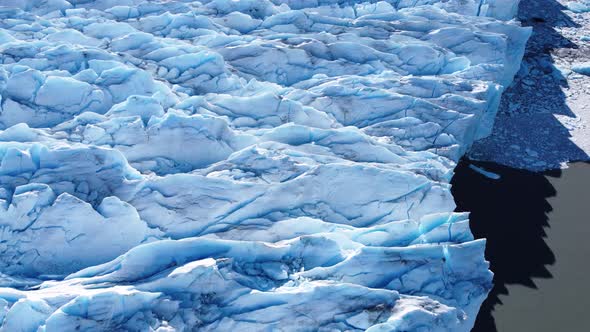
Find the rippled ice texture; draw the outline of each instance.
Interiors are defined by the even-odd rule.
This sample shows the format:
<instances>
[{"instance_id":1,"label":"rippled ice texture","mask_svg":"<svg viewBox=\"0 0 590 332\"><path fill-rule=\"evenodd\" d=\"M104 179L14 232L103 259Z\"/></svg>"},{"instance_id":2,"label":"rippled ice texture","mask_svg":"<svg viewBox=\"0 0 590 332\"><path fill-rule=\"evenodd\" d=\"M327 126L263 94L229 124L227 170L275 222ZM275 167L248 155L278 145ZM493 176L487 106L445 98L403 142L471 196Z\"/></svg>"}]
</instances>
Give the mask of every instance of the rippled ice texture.
<instances>
[{"instance_id":1,"label":"rippled ice texture","mask_svg":"<svg viewBox=\"0 0 590 332\"><path fill-rule=\"evenodd\" d=\"M517 71L530 31L509 20L515 13L518 0L391 0L387 1L321 0L220 0L206 1L122 0L0 0L0 239L0 313L1 331L407 331L469 331L480 305L490 289L492 276L484 257L484 240L473 240L466 214L455 213L448 183L456 163L473 141L490 133L501 92Z\"/></svg>"}]
</instances>

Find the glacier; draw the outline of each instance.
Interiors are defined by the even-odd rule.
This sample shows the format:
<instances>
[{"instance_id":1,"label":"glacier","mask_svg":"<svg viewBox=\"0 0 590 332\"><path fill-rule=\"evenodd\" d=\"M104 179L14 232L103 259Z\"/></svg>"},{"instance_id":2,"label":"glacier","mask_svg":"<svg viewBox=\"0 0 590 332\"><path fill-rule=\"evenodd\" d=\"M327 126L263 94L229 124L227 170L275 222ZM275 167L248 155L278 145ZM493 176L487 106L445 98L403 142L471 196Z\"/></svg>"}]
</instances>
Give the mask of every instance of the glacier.
<instances>
[{"instance_id":1,"label":"glacier","mask_svg":"<svg viewBox=\"0 0 590 332\"><path fill-rule=\"evenodd\" d=\"M466 213L456 213L449 182L457 162L474 141L490 134L502 92L518 71L530 31L514 20L519 0L209 0L195 1L137 0L0 0L0 331L358 331L470 331L480 306L492 285L492 274L484 257L485 239L474 240Z\"/></svg>"}]
</instances>

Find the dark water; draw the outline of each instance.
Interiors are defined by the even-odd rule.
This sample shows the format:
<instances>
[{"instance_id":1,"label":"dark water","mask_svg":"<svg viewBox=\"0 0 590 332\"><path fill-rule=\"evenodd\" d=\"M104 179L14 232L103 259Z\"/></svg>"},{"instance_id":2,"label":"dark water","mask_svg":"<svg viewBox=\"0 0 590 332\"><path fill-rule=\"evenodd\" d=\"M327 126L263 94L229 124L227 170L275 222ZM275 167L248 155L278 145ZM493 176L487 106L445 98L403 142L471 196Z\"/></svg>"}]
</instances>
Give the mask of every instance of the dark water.
<instances>
[{"instance_id":1,"label":"dark water","mask_svg":"<svg viewBox=\"0 0 590 332\"><path fill-rule=\"evenodd\" d=\"M568 169L541 173L537 173L514 169L491 163L474 163L501 176L500 180L492 180L470 169L468 161L463 161L456 170L452 183L458 211L471 211L471 228L476 238L488 238L486 256L495 275L494 280L495 285L479 314L473 332L528 332L590 331L590 260L590 163L572 163Z\"/></svg>"}]
</instances>

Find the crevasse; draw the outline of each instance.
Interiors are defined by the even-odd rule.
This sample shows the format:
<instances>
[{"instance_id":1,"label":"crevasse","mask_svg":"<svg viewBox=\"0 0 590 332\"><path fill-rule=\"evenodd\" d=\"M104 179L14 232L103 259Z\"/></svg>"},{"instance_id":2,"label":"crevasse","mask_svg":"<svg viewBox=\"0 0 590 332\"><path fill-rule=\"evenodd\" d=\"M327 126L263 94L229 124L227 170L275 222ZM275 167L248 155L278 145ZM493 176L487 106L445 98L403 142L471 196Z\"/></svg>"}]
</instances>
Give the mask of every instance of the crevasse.
<instances>
[{"instance_id":1,"label":"crevasse","mask_svg":"<svg viewBox=\"0 0 590 332\"><path fill-rule=\"evenodd\" d=\"M484 257L485 240L473 240L466 214L456 212L448 183L457 161L475 140L490 134L501 93L518 69L530 31L514 21L518 0L393 0L385 1L321 0L216 0L208 1L122 0L0 0L0 287L0 331L28 331L469 331L493 280Z\"/></svg>"}]
</instances>

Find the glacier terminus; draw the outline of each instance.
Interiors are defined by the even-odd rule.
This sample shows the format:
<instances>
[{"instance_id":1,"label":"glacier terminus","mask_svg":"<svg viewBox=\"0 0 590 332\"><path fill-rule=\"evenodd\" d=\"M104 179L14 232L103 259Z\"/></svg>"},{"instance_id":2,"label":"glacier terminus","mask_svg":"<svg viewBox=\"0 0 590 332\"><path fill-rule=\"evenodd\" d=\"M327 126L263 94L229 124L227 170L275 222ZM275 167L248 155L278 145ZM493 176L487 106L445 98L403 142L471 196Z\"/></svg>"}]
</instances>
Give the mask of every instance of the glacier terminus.
<instances>
[{"instance_id":1,"label":"glacier terminus","mask_svg":"<svg viewBox=\"0 0 590 332\"><path fill-rule=\"evenodd\" d=\"M514 20L519 0L95 0L0 0L0 332L138 331L469 331L494 277L484 256L485 240L473 240L467 213L456 213L449 183L455 166L474 141L490 134L502 92L517 72L531 31Z\"/></svg>"}]
</instances>

